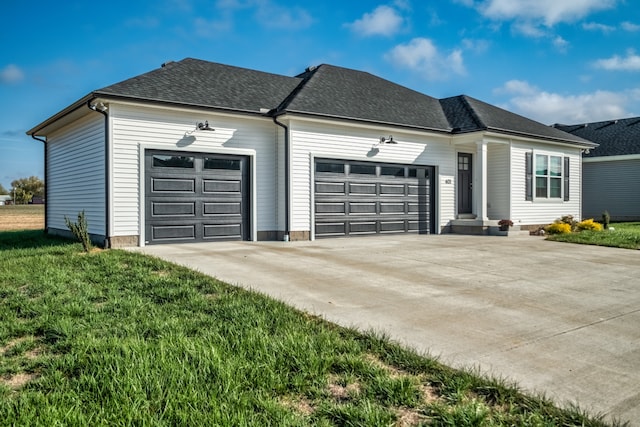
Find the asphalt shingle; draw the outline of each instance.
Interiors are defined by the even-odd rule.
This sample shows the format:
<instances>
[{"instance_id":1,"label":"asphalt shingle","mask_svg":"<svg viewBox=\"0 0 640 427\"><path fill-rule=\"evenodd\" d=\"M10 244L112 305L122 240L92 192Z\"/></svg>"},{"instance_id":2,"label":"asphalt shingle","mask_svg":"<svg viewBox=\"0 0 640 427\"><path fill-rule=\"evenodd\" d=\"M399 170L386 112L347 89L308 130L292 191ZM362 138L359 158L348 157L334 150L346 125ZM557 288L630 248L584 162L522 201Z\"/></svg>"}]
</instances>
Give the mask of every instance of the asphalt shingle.
<instances>
[{"instance_id":1,"label":"asphalt shingle","mask_svg":"<svg viewBox=\"0 0 640 427\"><path fill-rule=\"evenodd\" d=\"M629 118L572 125L556 124L553 126L556 128L599 144L597 148L590 150L590 153L583 156L588 157L597 157L623 155L640 154L640 117Z\"/></svg>"}]
</instances>

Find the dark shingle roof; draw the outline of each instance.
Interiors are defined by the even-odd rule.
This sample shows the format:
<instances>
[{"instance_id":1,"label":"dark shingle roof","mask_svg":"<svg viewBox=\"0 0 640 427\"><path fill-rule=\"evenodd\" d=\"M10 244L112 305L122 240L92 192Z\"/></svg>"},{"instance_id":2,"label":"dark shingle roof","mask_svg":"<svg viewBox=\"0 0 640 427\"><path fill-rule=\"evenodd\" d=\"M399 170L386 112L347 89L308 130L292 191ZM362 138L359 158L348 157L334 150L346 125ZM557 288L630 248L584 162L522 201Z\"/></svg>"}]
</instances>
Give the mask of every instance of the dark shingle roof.
<instances>
[{"instance_id":1,"label":"dark shingle roof","mask_svg":"<svg viewBox=\"0 0 640 427\"><path fill-rule=\"evenodd\" d=\"M284 111L311 114L368 121L444 131L450 131L449 124L437 99L433 98L365 72L323 64L300 75L306 81L298 92L280 108Z\"/></svg>"},{"instance_id":2,"label":"dark shingle roof","mask_svg":"<svg viewBox=\"0 0 640 427\"><path fill-rule=\"evenodd\" d=\"M454 133L470 132L484 129L504 133L540 137L545 139L570 142L589 145L589 141L574 135L569 134L553 127L546 125L465 95L461 95L440 100L443 109L448 118Z\"/></svg>"},{"instance_id":3,"label":"dark shingle roof","mask_svg":"<svg viewBox=\"0 0 640 427\"><path fill-rule=\"evenodd\" d=\"M258 112L262 108L272 109L277 107L285 97L295 89L302 79L273 74L194 59L188 58L181 61L163 64L163 67L141 75L95 91L95 95L110 95L145 100L246 111Z\"/></svg>"},{"instance_id":4,"label":"dark shingle roof","mask_svg":"<svg viewBox=\"0 0 640 427\"><path fill-rule=\"evenodd\" d=\"M49 125L97 97L111 97L270 115L290 113L312 115L428 130L452 134L486 130L508 134L530 136L589 147L595 145L579 137L542 124L464 95L439 100L365 72L325 64L310 68L298 76L291 77L187 58L177 62L170 62L157 69L95 91L30 130L29 134L37 134Z\"/></svg>"},{"instance_id":5,"label":"dark shingle roof","mask_svg":"<svg viewBox=\"0 0 640 427\"><path fill-rule=\"evenodd\" d=\"M640 154L640 117L572 125L554 124L556 128L599 144L599 146L584 157L595 157L636 154Z\"/></svg>"}]
</instances>

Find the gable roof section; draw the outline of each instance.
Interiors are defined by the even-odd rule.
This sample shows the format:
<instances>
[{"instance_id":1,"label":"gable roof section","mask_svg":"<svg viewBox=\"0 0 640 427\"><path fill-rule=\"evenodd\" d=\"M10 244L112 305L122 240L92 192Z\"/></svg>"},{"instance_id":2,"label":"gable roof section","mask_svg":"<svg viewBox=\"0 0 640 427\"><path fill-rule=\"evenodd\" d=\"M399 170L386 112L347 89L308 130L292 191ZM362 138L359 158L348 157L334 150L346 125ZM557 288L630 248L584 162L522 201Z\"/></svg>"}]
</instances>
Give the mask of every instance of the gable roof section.
<instances>
[{"instance_id":1,"label":"gable roof section","mask_svg":"<svg viewBox=\"0 0 640 427\"><path fill-rule=\"evenodd\" d=\"M624 155L640 154L640 117L634 117L625 119L613 120L573 125L554 124L556 128L599 144L599 146L584 157L598 157Z\"/></svg>"},{"instance_id":2,"label":"gable roof section","mask_svg":"<svg viewBox=\"0 0 640 427\"><path fill-rule=\"evenodd\" d=\"M350 119L446 132L450 131L449 123L437 99L412 90L365 72L325 64L309 69L298 77L304 77L305 82L295 94L280 107L279 111L307 114L337 118Z\"/></svg>"},{"instance_id":3,"label":"gable roof section","mask_svg":"<svg viewBox=\"0 0 640 427\"><path fill-rule=\"evenodd\" d=\"M300 78L283 76L189 58L177 62L170 62L155 70L97 90L94 94L158 102L164 102L194 106L199 106L258 113L261 108L275 109L301 82Z\"/></svg>"},{"instance_id":4,"label":"gable roof section","mask_svg":"<svg viewBox=\"0 0 640 427\"><path fill-rule=\"evenodd\" d=\"M536 137L548 140L566 142L594 147L597 145L578 136L569 134L553 127L546 125L465 95L448 98L440 100L443 109L448 118L454 133L462 133L486 130L510 134Z\"/></svg>"}]
</instances>

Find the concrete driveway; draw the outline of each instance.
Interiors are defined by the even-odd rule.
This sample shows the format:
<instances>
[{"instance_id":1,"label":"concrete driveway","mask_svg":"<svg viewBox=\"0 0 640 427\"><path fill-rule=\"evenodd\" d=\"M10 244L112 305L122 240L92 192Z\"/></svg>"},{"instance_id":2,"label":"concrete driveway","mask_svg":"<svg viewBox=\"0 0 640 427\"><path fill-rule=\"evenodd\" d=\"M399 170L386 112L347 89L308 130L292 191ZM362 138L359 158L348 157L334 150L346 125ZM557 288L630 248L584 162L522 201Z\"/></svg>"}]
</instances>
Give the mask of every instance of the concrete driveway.
<instances>
[{"instance_id":1,"label":"concrete driveway","mask_svg":"<svg viewBox=\"0 0 640 427\"><path fill-rule=\"evenodd\" d=\"M525 390L543 393L560 404L577 403L585 410L640 425L640 251L556 243L529 236L507 237L447 235L432 236L403 235L296 242L229 242L152 246L134 249L198 270L227 282L256 290L342 325L387 332L392 338L423 352L429 352L451 366L476 367L493 375L514 380Z\"/></svg>"}]
</instances>

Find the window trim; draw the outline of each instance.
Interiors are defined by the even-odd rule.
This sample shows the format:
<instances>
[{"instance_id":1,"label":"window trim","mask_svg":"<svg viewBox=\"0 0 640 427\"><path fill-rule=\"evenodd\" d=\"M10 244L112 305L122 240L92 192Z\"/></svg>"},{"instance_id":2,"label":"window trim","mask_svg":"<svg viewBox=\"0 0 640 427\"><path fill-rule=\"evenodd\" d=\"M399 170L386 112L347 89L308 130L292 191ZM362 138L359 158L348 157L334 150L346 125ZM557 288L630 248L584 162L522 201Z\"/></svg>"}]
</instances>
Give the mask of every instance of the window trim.
<instances>
[{"instance_id":1,"label":"window trim","mask_svg":"<svg viewBox=\"0 0 640 427\"><path fill-rule=\"evenodd\" d=\"M526 196L526 200L537 202L552 203L560 203L570 201L570 167L571 161L569 156L561 152L554 152L535 150L527 152L526 167L525 173L527 183ZM538 175L537 170L537 166L538 156L545 156L547 160L547 173L544 175ZM555 176L551 175L551 157L556 157L560 159L560 176ZM537 178L546 178L546 190L547 196L538 196ZM556 197L551 196L552 187L551 184L553 178L560 182L560 195Z\"/></svg>"}]
</instances>

